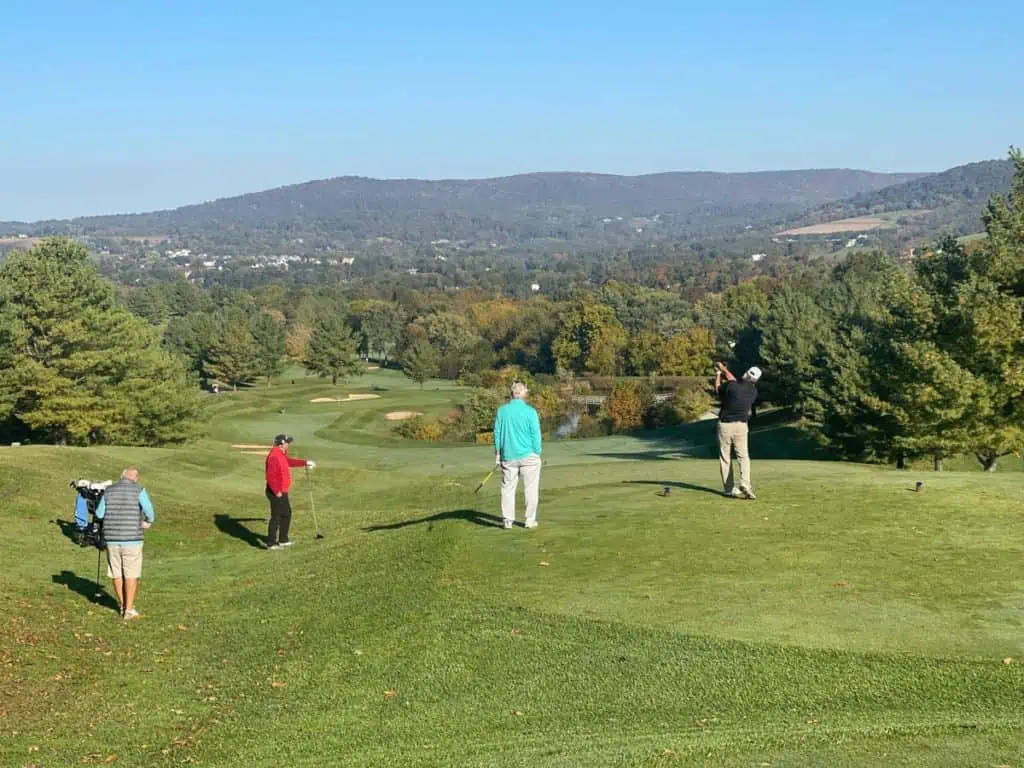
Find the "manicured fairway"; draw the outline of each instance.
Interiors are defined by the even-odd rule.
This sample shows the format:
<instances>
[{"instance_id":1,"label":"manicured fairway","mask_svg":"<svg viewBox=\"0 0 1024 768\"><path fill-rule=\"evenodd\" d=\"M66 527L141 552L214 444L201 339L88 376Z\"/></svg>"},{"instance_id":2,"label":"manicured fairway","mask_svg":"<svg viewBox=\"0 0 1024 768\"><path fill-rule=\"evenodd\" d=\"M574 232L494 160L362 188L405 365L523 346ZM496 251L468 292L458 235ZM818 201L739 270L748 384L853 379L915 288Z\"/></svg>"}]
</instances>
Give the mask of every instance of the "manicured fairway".
<instances>
[{"instance_id":1,"label":"manicured fairway","mask_svg":"<svg viewBox=\"0 0 1024 768\"><path fill-rule=\"evenodd\" d=\"M121 765L301 766L1024 765L1024 478L1015 459L993 476L975 470L932 474L804 459L809 449L778 419L763 417L754 436L756 503L718 496L717 463L709 458L710 424L643 436L547 443L538 530L500 530L496 479L472 494L494 460L489 447L414 443L392 437L389 411L444 413L462 396L454 385L430 383L423 391L391 372L376 372L338 390L312 378L220 397L213 402L208 437L194 447L161 449L0 448L4 535L0 542L0 765ZM56 521L72 519L74 477L113 478L128 462L139 466L158 512L147 539L140 621L124 626L106 598L95 601L97 552L73 547ZM295 472L293 548L276 553L260 549L266 518L261 456L254 449L282 430L296 436L293 454L317 459L313 490L324 540L314 542L306 476ZM335 404L309 401L352 391L381 397ZM910 492L916 479L926 480L925 493Z\"/></svg>"}]
</instances>

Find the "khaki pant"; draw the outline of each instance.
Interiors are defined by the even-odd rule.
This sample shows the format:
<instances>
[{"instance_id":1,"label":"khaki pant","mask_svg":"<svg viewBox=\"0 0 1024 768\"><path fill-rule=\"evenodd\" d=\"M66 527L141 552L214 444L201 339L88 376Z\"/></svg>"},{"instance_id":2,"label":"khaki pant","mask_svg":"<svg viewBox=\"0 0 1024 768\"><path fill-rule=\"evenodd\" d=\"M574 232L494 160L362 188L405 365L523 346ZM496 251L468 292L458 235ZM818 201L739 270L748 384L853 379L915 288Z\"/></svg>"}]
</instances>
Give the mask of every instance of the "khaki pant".
<instances>
[{"instance_id":1,"label":"khaki pant","mask_svg":"<svg viewBox=\"0 0 1024 768\"><path fill-rule=\"evenodd\" d=\"M143 545L124 545L108 543L106 548L108 563L107 573L109 578L116 579L137 579L141 578L143 559Z\"/></svg>"},{"instance_id":2,"label":"khaki pant","mask_svg":"<svg viewBox=\"0 0 1024 768\"><path fill-rule=\"evenodd\" d=\"M539 484L541 465L541 460L537 457L529 457L521 460L503 461L501 465L502 476L501 493L501 510L503 519L511 522L515 520L515 505L516 491L520 475L523 479L525 502L526 506L525 517L526 523L531 524L536 521L539 495Z\"/></svg>"},{"instance_id":3,"label":"khaki pant","mask_svg":"<svg viewBox=\"0 0 1024 768\"><path fill-rule=\"evenodd\" d=\"M726 493L731 493L735 489L751 489L750 480L750 465L748 449L748 424L743 422L733 422L725 423L719 422L717 430L719 449L720 469L722 482ZM732 456L734 448L739 468L739 485L735 486L732 462Z\"/></svg>"}]
</instances>

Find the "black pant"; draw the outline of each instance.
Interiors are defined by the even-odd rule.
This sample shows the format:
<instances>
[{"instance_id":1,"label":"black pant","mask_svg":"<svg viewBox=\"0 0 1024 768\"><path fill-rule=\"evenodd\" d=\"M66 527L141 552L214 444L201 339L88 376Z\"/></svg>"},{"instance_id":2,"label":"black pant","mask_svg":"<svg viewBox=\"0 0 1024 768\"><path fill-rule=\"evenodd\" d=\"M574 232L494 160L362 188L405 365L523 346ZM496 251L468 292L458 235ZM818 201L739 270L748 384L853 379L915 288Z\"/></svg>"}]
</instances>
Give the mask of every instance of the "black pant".
<instances>
[{"instance_id":1,"label":"black pant","mask_svg":"<svg viewBox=\"0 0 1024 768\"><path fill-rule=\"evenodd\" d=\"M266 495L270 503L271 512L268 530L267 546L273 546L278 543L285 543L289 541L289 532L292 513L288 493L283 493L279 498L267 487ZM280 539L277 538L280 532Z\"/></svg>"}]
</instances>

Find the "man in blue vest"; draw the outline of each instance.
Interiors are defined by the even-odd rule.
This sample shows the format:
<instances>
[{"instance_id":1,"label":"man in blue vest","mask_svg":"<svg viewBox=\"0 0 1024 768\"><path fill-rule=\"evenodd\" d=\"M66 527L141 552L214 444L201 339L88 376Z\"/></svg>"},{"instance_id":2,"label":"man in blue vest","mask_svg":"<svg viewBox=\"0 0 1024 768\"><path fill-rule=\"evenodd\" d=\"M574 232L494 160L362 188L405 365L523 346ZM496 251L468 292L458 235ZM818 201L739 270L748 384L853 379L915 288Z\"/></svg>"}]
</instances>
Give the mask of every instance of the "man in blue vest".
<instances>
[{"instance_id":1,"label":"man in blue vest","mask_svg":"<svg viewBox=\"0 0 1024 768\"><path fill-rule=\"evenodd\" d=\"M515 517L515 499L519 478L523 479L526 508L525 515L525 527L529 529L538 527L537 516L541 462L542 439L538 414L534 408L525 402L528 392L526 385L517 381L512 384L510 402L498 408L494 429L495 461L502 469L501 508L504 529L513 528Z\"/></svg>"},{"instance_id":2,"label":"man in blue vest","mask_svg":"<svg viewBox=\"0 0 1024 768\"><path fill-rule=\"evenodd\" d=\"M116 596L123 618L127 621L139 618L140 613L133 607L142 570L144 531L149 528L155 518L153 506L145 489L139 483L139 472L135 467L130 467L123 470L120 481L109 487L97 507L95 516L103 521L103 530L108 562L108 575L113 581Z\"/></svg>"}]
</instances>

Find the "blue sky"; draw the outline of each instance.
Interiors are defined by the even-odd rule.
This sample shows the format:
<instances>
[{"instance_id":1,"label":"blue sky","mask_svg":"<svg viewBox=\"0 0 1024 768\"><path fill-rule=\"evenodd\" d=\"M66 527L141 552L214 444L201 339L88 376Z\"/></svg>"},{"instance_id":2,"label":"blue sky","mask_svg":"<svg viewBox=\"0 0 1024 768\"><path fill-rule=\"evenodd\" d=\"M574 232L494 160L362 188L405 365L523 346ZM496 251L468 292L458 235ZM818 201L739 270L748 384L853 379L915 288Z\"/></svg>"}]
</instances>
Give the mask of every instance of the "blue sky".
<instances>
[{"instance_id":1,"label":"blue sky","mask_svg":"<svg viewBox=\"0 0 1024 768\"><path fill-rule=\"evenodd\" d=\"M1008 0L981 3L904 0L841 3L737 0L719 5L674 1L593 2L522 0L500 3L397 0L370 2L231 0L4 0L0 10L0 222L171 207L316 178L350 174L380 177L482 177L540 170L582 170L632 174L670 170L734 171L818 167L852 167L888 171L933 170L1004 155L1010 143L1024 144L1024 101L1018 95L1024 59L1018 36L1019 5Z\"/></svg>"}]
</instances>

